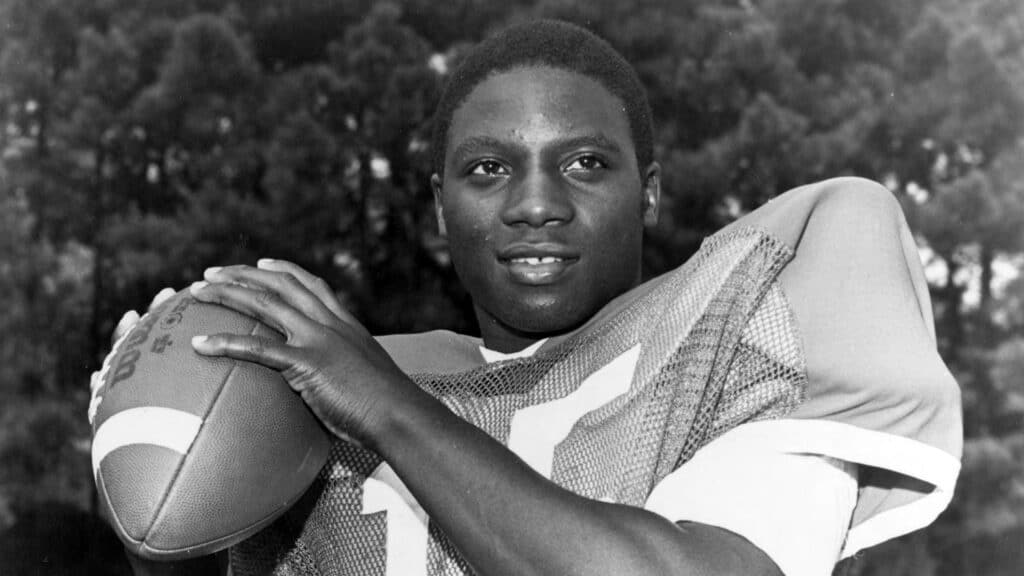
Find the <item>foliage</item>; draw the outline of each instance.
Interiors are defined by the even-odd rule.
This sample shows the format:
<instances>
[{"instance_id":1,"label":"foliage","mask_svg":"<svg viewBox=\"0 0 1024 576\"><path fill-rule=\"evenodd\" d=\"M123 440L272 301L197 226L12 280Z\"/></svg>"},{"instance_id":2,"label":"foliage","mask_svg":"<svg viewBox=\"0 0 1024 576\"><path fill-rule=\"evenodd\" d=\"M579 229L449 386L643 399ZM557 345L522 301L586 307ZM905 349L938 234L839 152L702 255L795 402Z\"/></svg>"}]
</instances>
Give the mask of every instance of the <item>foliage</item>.
<instances>
[{"instance_id":1,"label":"foliage","mask_svg":"<svg viewBox=\"0 0 1024 576\"><path fill-rule=\"evenodd\" d=\"M1024 234L1024 5L1014 0L648 0L626 3L609 0L470 0L449 3L300 0L281 5L221 0L146 1L0 0L0 299L0 331L0 526L20 542L52 520L92 511L85 414L88 375L102 359L113 324L126 308L142 308L159 287L186 285L210 265L277 257L294 260L325 278L374 333L441 328L474 331L469 304L450 267L442 238L437 236L428 181L430 116L445 74L466 46L505 23L545 15L580 22L603 35L635 64L651 95L665 195L659 227L650 233L644 273L654 275L684 262L704 236L790 187L829 176L855 174L884 181L902 201L926 257L942 352L963 387L968 439L963 477L952 509L932 528L865 554L845 567L848 574L1008 574L1020 564L1019 547L1006 545L1024 534L1024 392L1018 376L1024 363Z\"/></svg>"}]
</instances>

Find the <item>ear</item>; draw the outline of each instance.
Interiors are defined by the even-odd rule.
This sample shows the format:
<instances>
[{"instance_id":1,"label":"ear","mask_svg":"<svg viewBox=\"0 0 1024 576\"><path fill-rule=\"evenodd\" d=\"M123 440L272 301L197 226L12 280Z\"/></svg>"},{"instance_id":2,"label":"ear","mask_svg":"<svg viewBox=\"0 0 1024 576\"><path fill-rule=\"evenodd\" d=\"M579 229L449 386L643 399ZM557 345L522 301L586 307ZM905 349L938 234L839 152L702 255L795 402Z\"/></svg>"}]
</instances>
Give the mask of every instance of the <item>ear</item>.
<instances>
[{"instance_id":1,"label":"ear","mask_svg":"<svg viewBox=\"0 0 1024 576\"><path fill-rule=\"evenodd\" d=\"M658 217L658 212L661 191L660 184L660 174L661 170L660 166L657 162L653 162L644 170L643 190L644 212L644 226L649 228L657 224Z\"/></svg>"},{"instance_id":2,"label":"ear","mask_svg":"<svg viewBox=\"0 0 1024 576\"><path fill-rule=\"evenodd\" d=\"M433 173L430 179L430 183L434 198L435 211L438 227L439 235L443 237L447 236L446 226L445 224L441 196L443 184L443 178L436 173Z\"/></svg>"}]
</instances>

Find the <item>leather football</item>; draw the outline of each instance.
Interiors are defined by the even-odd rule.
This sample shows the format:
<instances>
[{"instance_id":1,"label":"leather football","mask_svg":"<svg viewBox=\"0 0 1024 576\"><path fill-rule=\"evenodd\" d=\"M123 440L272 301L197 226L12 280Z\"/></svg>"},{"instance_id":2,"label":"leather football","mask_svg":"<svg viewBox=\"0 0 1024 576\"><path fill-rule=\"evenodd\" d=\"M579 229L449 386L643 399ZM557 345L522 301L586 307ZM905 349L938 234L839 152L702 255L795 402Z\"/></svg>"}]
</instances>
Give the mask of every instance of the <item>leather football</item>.
<instances>
[{"instance_id":1,"label":"leather football","mask_svg":"<svg viewBox=\"0 0 1024 576\"><path fill-rule=\"evenodd\" d=\"M199 302L183 289L141 319L116 345L103 367L90 410L93 427L92 461L98 494L105 516L127 548L146 559L173 560L211 554L247 538L286 511L309 487L326 460L330 444L327 432L278 372L256 364L220 357L204 357L193 351L190 341L194 335L223 333L250 334L281 340L282 336L256 320L222 306Z\"/></svg>"}]
</instances>

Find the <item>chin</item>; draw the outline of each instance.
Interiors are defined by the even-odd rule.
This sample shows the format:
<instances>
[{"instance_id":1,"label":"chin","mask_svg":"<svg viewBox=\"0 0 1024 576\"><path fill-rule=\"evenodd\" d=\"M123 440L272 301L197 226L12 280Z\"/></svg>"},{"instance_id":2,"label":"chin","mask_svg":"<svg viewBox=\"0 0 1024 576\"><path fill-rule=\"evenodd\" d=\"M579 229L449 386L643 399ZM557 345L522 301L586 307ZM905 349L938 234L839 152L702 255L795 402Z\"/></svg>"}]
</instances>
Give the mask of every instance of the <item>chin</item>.
<instances>
[{"instance_id":1,"label":"chin","mask_svg":"<svg viewBox=\"0 0 1024 576\"><path fill-rule=\"evenodd\" d=\"M564 302L529 302L513 307L513 313L498 319L510 328L525 335L534 335L538 337L552 336L572 331L587 321L598 310L590 310L590 306L585 306L578 302L568 305Z\"/></svg>"}]
</instances>

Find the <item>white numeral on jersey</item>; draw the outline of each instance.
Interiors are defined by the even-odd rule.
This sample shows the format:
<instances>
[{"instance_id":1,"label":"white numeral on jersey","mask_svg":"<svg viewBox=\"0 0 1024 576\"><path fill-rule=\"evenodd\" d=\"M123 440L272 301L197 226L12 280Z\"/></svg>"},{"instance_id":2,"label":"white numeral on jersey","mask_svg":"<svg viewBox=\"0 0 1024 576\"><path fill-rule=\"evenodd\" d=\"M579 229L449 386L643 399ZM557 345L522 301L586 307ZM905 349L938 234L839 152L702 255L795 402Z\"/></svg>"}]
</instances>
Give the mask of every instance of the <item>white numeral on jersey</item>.
<instances>
[{"instance_id":1,"label":"white numeral on jersey","mask_svg":"<svg viewBox=\"0 0 1024 576\"><path fill-rule=\"evenodd\" d=\"M386 511L386 576L408 575L413 576L427 576L428 516L389 465L383 462L363 484L363 514L370 514L382 511Z\"/></svg>"},{"instance_id":2,"label":"white numeral on jersey","mask_svg":"<svg viewBox=\"0 0 1024 576\"><path fill-rule=\"evenodd\" d=\"M625 352L591 375L573 392L562 398L547 403L531 406L517 411L512 417L508 447L538 472L547 478L551 477L555 448L568 436L576 422L586 414L606 404L629 390L633 374L639 358L640 348L639 344Z\"/></svg>"},{"instance_id":3,"label":"white numeral on jersey","mask_svg":"<svg viewBox=\"0 0 1024 576\"><path fill-rule=\"evenodd\" d=\"M640 344L624 353L588 377L577 390L562 398L546 403L523 408L515 413L511 422L508 448L548 479L551 475L555 448L568 436L576 422L585 415L628 391L640 353ZM385 511L387 526L386 545L387 553L386 576L427 576L428 516L389 465L383 462L363 484L363 515Z\"/></svg>"}]
</instances>

